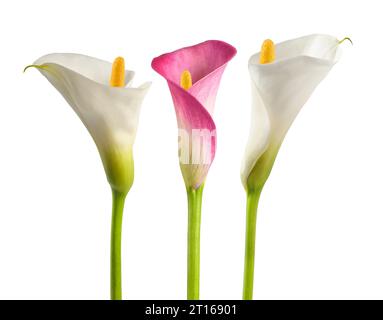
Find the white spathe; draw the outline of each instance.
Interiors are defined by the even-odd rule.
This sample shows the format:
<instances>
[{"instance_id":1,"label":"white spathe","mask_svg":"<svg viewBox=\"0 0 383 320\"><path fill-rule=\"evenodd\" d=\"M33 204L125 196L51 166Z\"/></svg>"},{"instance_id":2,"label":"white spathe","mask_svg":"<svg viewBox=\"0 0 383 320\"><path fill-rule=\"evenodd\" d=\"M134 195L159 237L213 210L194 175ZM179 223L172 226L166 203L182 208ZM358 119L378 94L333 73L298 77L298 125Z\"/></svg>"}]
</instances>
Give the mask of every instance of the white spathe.
<instances>
[{"instance_id":1,"label":"white spathe","mask_svg":"<svg viewBox=\"0 0 383 320\"><path fill-rule=\"evenodd\" d=\"M122 171L129 173L124 168L122 161L132 161L131 157L132 149L138 125L139 116L142 102L151 84L147 82L136 88L129 86L134 75L133 71L126 71L126 87L110 87L109 81L112 68L112 64L108 62L84 55L68 53L57 53L43 56L36 61L34 65L62 95L77 114L88 130L96 144L101 156L109 182L113 185L118 174Z\"/></svg>"},{"instance_id":2,"label":"white spathe","mask_svg":"<svg viewBox=\"0 0 383 320\"><path fill-rule=\"evenodd\" d=\"M248 65L251 79L252 97L252 108L250 132L242 164L241 175L242 182L246 189L248 177L261 156L270 149L277 151L293 121L316 87L325 77L340 57L340 51L339 40L331 36L325 35L311 35L287 41L275 45L276 61L266 64L259 64L260 53L253 55L249 60Z\"/></svg>"}]
</instances>

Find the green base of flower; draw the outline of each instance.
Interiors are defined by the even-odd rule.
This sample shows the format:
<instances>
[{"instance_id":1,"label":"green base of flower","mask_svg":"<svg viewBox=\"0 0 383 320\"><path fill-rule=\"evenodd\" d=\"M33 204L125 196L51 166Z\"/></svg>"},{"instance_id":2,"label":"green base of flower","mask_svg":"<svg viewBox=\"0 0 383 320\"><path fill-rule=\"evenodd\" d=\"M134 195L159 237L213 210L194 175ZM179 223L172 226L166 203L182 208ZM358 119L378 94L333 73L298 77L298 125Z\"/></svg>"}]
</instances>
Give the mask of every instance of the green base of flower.
<instances>
[{"instance_id":1,"label":"green base of flower","mask_svg":"<svg viewBox=\"0 0 383 320\"><path fill-rule=\"evenodd\" d=\"M130 146L125 150L118 148L113 148L112 145L109 149L99 148L99 150L104 167L107 178L112 190L119 192L126 195L129 191L133 183L134 179L134 169L133 152Z\"/></svg>"},{"instance_id":2,"label":"green base of flower","mask_svg":"<svg viewBox=\"0 0 383 320\"><path fill-rule=\"evenodd\" d=\"M246 228L244 276L243 285L243 300L252 300L253 296L254 268L255 251L256 229L257 209L260 196L263 188L270 174L277 155L279 150L280 144L271 146L266 150L258 160L248 177L246 185L247 199Z\"/></svg>"}]
</instances>

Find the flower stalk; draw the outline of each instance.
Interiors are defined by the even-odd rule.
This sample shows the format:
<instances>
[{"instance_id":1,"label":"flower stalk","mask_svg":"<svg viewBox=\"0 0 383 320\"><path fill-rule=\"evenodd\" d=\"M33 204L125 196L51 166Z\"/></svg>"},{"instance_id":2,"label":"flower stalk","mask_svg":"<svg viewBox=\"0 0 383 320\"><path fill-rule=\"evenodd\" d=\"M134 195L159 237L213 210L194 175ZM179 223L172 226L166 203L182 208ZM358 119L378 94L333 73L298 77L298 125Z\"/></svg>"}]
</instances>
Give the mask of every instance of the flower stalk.
<instances>
[{"instance_id":1,"label":"flower stalk","mask_svg":"<svg viewBox=\"0 0 383 320\"><path fill-rule=\"evenodd\" d=\"M126 194L118 192L119 191L112 190L112 212L111 235L110 258L110 296L112 300L122 300L122 287L121 264L121 245L122 227L123 213Z\"/></svg>"},{"instance_id":2,"label":"flower stalk","mask_svg":"<svg viewBox=\"0 0 383 320\"><path fill-rule=\"evenodd\" d=\"M253 294L254 265L255 255L256 232L256 228L257 212L259 200L261 194L262 188L255 190L251 190L247 192L246 226L245 257L244 269L243 292L243 300L252 300Z\"/></svg>"},{"instance_id":3,"label":"flower stalk","mask_svg":"<svg viewBox=\"0 0 383 320\"><path fill-rule=\"evenodd\" d=\"M190 188L187 189L188 206L188 227L187 270L187 300L199 300L200 265L200 236L201 214L201 209L203 189L203 184L198 189Z\"/></svg>"}]
</instances>

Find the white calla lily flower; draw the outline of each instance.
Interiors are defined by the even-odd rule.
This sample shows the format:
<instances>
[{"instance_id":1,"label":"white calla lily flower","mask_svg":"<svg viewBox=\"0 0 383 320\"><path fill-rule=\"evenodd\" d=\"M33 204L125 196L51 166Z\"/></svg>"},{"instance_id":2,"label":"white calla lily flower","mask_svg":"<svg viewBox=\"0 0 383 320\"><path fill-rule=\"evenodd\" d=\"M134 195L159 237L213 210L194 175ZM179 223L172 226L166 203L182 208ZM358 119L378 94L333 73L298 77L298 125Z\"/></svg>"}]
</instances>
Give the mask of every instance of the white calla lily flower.
<instances>
[{"instance_id":1,"label":"white calla lily flower","mask_svg":"<svg viewBox=\"0 0 383 320\"><path fill-rule=\"evenodd\" d=\"M301 109L318 85L325 77L340 57L341 51L338 40L334 37L326 35L311 35L283 42L275 45L275 60L270 63L260 63L260 52L250 58L248 67L250 74L253 100L252 104L251 127L241 171L241 179L245 188L261 188L268 177L280 146L288 130Z\"/></svg>"},{"instance_id":2,"label":"white calla lily flower","mask_svg":"<svg viewBox=\"0 0 383 320\"><path fill-rule=\"evenodd\" d=\"M125 70L124 59L120 57L116 58L113 64L88 56L77 54L49 54L38 59L32 67L36 67L63 96L85 125L96 144L102 160L107 177L112 189L113 200L112 215L110 262L110 289L111 299L122 299L121 260L121 243L122 221L125 198L133 183L134 175L134 168L132 151L138 124L139 115L142 102L151 84L146 83L137 88L130 87L134 72Z\"/></svg>"},{"instance_id":3,"label":"white calla lily flower","mask_svg":"<svg viewBox=\"0 0 383 320\"><path fill-rule=\"evenodd\" d=\"M125 71L125 87L114 87L109 85L109 81L113 64L85 55L66 53L58 53L45 55L37 60L32 66L37 68L62 95L77 114L88 130L96 144L102 160L108 180L114 190L123 193L128 193L133 181L133 167L132 148L137 130L140 111L142 102L151 84L146 83L136 88L129 86L135 73L131 71Z\"/></svg>"},{"instance_id":4,"label":"white calla lily flower","mask_svg":"<svg viewBox=\"0 0 383 320\"><path fill-rule=\"evenodd\" d=\"M310 35L303 37L283 42L276 45L269 39L264 41L261 52L252 56L249 61L249 68L253 98L250 134L243 161L241 173L241 178L247 194L246 236L243 293L243 299L249 300L253 297L254 263L257 210L261 192L269 176L279 149L288 130L299 112L320 82L324 79L334 65L340 58L341 50L339 44L346 39L340 41L329 35Z\"/></svg>"}]
</instances>

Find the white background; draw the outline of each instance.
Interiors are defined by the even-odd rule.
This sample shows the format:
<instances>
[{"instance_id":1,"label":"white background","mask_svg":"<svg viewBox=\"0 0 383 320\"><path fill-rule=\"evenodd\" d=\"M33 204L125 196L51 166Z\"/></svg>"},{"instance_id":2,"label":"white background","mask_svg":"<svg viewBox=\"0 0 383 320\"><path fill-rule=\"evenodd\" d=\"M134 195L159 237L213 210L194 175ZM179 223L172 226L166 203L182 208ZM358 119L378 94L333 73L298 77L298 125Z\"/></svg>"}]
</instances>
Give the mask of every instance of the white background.
<instances>
[{"instance_id":1,"label":"white background","mask_svg":"<svg viewBox=\"0 0 383 320\"><path fill-rule=\"evenodd\" d=\"M382 99L383 45L380 1L258 1L62 1L35 1L1 1L0 14L1 46L0 99L0 298L109 299L109 242L111 195L95 145L81 122L55 89L34 69L22 74L23 67L45 54L53 52L73 52L86 54L110 61L119 55L125 56L127 68L137 72L136 84L150 79L153 83L142 109L135 147L135 182L127 198L123 230L123 296L127 299L184 299L186 295L186 233L187 211L186 196L177 158L177 125L170 94L165 81L150 68L152 57L209 39L221 39L235 46L239 52L225 70L216 102L215 117L218 139L218 150L205 185L202 218L201 261L201 299L241 299L245 218L245 193L240 181L239 172L249 126L250 91L247 61L250 55L258 51L265 37L278 42L312 33L327 33L340 38L351 36L355 46L343 43L344 55L306 104L288 133L261 198L258 218L254 299L383 298L383 166L383 110Z\"/></svg>"}]
</instances>

